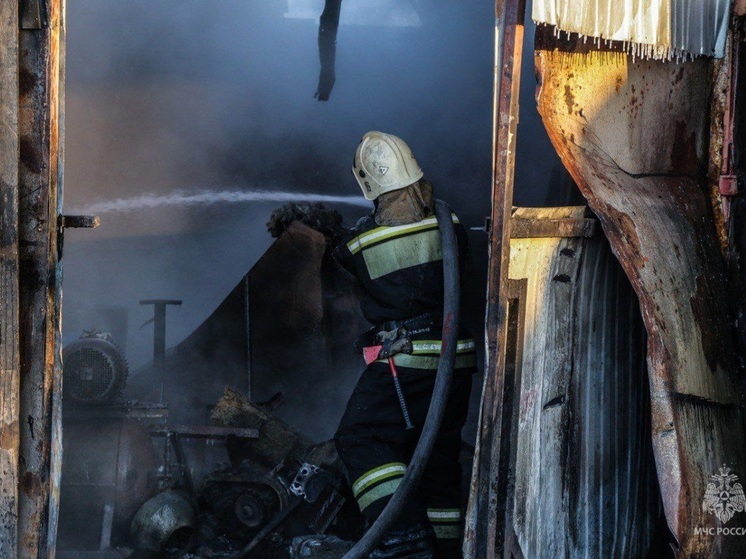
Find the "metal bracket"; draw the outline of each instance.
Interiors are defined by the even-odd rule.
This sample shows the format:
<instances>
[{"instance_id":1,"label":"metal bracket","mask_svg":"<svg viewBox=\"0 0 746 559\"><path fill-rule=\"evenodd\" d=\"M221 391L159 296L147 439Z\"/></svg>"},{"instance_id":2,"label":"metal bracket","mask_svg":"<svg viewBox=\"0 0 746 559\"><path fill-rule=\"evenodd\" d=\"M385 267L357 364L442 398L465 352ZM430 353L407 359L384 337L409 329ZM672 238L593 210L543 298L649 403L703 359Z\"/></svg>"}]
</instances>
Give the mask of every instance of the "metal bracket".
<instances>
[{"instance_id":1,"label":"metal bracket","mask_svg":"<svg viewBox=\"0 0 746 559\"><path fill-rule=\"evenodd\" d=\"M721 196L734 196L738 194L738 190L737 175L721 175L719 178L719 192Z\"/></svg>"},{"instance_id":2,"label":"metal bracket","mask_svg":"<svg viewBox=\"0 0 746 559\"><path fill-rule=\"evenodd\" d=\"M721 197L722 209L726 225L728 225L730 221L732 205L732 199L739 194L738 187L738 178L736 175L728 174L724 174L719 176L719 193Z\"/></svg>"},{"instance_id":3,"label":"metal bracket","mask_svg":"<svg viewBox=\"0 0 746 559\"><path fill-rule=\"evenodd\" d=\"M100 224L100 219L98 216L76 215L62 215L60 218L60 226L63 228L97 228Z\"/></svg>"},{"instance_id":4,"label":"metal bracket","mask_svg":"<svg viewBox=\"0 0 746 559\"><path fill-rule=\"evenodd\" d=\"M306 488L306 484L311 477L319 472L319 467L308 463L304 463L299 470L290 486L289 490L295 495L302 498L307 501L308 501L305 489Z\"/></svg>"},{"instance_id":5,"label":"metal bracket","mask_svg":"<svg viewBox=\"0 0 746 559\"><path fill-rule=\"evenodd\" d=\"M37 30L47 28L49 24L47 0L21 0L20 5L20 28L26 30Z\"/></svg>"},{"instance_id":6,"label":"metal bracket","mask_svg":"<svg viewBox=\"0 0 746 559\"><path fill-rule=\"evenodd\" d=\"M58 260L62 260L64 241L64 230L67 228L97 228L100 224L100 218L97 216L73 215L59 215L57 226L58 240L57 244L58 250Z\"/></svg>"}]
</instances>

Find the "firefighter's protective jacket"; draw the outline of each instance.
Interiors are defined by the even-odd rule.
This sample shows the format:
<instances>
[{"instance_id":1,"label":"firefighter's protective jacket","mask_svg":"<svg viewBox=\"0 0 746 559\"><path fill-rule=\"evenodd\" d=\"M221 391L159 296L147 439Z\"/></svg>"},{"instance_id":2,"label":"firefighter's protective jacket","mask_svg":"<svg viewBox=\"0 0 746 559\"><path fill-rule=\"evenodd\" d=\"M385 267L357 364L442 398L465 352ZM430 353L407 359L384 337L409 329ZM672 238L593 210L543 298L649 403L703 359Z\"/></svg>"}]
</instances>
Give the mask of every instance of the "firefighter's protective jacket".
<instances>
[{"instance_id":1,"label":"firefighter's protective jacket","mask_svg":"<svg viewBox=\"0 0 746 559\"><path fill-rule=\"evenodd\" d=\"M443 306L443 259L439 228L435 215L413 223L395 226L378 225L373 212L360 220L336 248L333 254L338 263L361 283L364 291L361 303L362 311L366 319L373 324L403 320L429 313L441 313ZM462 270L466 261L467 235L456 215L452 214L459 246L459 260Z\"/></svg>"}]
</instances>

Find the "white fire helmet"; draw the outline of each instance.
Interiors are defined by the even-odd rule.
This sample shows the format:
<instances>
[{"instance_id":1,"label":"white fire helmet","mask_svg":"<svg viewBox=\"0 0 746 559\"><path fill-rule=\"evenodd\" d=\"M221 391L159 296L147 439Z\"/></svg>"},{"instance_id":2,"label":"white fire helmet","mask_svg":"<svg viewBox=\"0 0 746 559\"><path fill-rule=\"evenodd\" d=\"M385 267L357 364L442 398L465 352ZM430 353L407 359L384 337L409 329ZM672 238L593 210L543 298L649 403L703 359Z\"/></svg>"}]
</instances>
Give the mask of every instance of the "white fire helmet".
<instances>
[{"instance_id":1,"label":"white fire helmet","mask_svg":"<svg viewBox=\"0 0 746 559\"><path fill-rule=\"evenodd\" d=\"M403 140L396 136L376 131L370 131L364 135L356 151L352 171L361 188L366 199L374 200L384 193L404 188L416 182L422 177L423 173L409 147Z\"/></svg>"}]
</instances>

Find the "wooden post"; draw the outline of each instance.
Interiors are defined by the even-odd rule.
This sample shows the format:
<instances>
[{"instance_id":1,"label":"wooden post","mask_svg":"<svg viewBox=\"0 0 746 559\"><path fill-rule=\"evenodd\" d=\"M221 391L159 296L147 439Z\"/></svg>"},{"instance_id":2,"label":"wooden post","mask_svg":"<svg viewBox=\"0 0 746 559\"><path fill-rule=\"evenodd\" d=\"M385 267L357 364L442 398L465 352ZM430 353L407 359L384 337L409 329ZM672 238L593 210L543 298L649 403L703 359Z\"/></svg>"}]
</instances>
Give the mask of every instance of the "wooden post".
<instances>
[{"instance_id":1,"label":"wooden post","mask_svg":"<svg viewBox=\"0 0 746 559\"><path fill-rule=\"evenodd\" d=\"M65 0L25 1L24 8L35 7L34 17L22 17L19 38L19 112L20 154L19 179L20 340L21 362L20 439L18 543L18 558L29 558L54 557L61 467L61 414L60 303L61 275L58 258L62 164L62 119L64 56L64 18Z\"/></svg>"},{"instance_id":2,"label":"wooden post","mask_svg":"<svg viewBox=\"0 0 746 559\"><path fill-rule=\"evenodd\" d=\"M14 557L16 552L18 513L19 397L18 286L18 121L18 4L14 2L0 2L0 131L0 218L0 557Z\"/></svg>"},{"instance_id":3,"label":"wooden post","mask_svg":"<svg viewBox=\"0 0 746 559\"><path fill-rule=\"evenodd\" d=\"M512 206L516 136L518 114L525 0L496 0L494 109L493 118L493 160L492 197L487 298L485 376L465 533L464 557L468 559L492 559L502 555L502 542L505 520L505 496L497 494L501 460L503 412L505 353L507 334L507 300L510 228L510 218Z\"/></svg>"}]
</instances>

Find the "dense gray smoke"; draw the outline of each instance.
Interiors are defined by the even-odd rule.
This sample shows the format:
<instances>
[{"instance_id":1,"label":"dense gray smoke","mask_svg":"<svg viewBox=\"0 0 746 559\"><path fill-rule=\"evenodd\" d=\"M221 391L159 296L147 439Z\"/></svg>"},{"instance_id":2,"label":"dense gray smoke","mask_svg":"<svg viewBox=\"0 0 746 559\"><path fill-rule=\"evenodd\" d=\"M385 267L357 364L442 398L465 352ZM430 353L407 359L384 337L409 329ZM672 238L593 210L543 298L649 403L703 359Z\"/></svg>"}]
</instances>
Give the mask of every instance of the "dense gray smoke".
<instances>
[{"instance_id":1,"label":"dense gray smoke","mask_svg":"<svg viewBox=\"0 0 746 559\"><path fill-rule=\"evenodd\" d=\"M351 224L368 209L349 170L359 138L369 129L395 133L408 141L438 196L451 204L468 228L481 228L490 206L494 11L493 1L453 2L449 0L395 1L383 3L372 13L358 0L344 2L338 36L335 90L330 102L320 103L313 98L319 71L317 43L318 19L323 2L298 0L158 0L67 0L67 27L65 212L102 213L100 229L66 232L64 342L75 339L103 307L116 307L128 311L127 339L122 341L134 370L152 358L152 326L139 327L152 317L152 308L139 306L139 299L171 298L184 300L182 307L168 310L167 345L173 346L195 329L218 305L273 241L264 226L273 209L295 196L304 201L324 200ZM517 203L542 206L556 160L534 108L531 51L525 52L521 123L527 133L518 136ZM484 234L473 230L470 240L473 258L473 307L465 312L479 338L486 249Z\"/></svg>"}]
</instances>

